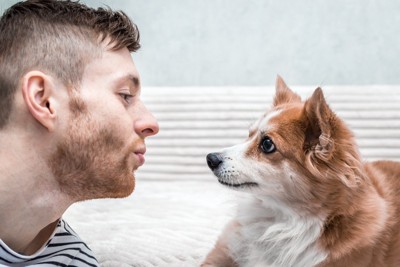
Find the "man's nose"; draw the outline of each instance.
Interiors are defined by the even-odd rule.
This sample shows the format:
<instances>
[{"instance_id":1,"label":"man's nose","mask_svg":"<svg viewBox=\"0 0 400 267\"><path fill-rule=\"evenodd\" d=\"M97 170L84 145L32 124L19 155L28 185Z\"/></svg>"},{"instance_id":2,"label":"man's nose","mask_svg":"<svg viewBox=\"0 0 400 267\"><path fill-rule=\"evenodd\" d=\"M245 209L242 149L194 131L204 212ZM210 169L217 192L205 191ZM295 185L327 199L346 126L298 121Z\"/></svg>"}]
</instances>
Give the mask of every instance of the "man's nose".
<instances>
[{"instance_id":1,"label":"man's nose","mask_svg":"<svg viewBox=\"0 0 400 267\"><path fill-rule=\"evenodd\" d=\"M138 114L139 118L140 119L136 121L135 126L135 131L143 138L155 135L159 132L159 125L156 119L150 111L143 105L141 109L139 110L140 114Z\"/></svg>"}]
</instances>

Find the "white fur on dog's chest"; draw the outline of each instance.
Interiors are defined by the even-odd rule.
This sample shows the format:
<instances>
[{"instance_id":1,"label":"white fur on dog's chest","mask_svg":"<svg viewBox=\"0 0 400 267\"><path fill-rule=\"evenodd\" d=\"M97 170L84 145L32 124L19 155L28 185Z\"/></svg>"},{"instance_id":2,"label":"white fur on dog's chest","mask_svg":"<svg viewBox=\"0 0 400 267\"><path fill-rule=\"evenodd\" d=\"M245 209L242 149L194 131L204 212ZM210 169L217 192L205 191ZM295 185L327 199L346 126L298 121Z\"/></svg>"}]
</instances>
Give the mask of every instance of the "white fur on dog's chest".
<instances>
[{"instance_id":1,"label":"white fur on dog's chest","mask_svg":"<svg viewBox=\"0 0 400 267\"><path fill-rule=\"evenodd\" d=\"M284 267L311 267L320 263L327 257L327 253L318 248L316 244L323 226L323 220L314 217L302 217L295 213L291 210L270 199L265 202L254 198L247 200L239 207L237 219L241 226L237 232L232 234L228 245L232 255L241 267L255 267L259 266Z\"/></svg>"}]
</instances>

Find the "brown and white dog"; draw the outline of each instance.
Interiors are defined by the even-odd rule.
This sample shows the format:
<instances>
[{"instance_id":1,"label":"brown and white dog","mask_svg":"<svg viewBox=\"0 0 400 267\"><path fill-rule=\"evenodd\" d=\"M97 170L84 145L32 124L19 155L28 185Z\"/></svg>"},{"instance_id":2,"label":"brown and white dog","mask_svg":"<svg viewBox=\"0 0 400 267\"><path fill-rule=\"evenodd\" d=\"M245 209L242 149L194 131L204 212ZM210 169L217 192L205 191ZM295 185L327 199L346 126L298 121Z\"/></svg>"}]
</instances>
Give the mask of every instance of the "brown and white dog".
<instances>
[{"instance_id":1,"label":"brown and white dog","mask_svg":"<svg viewBox=\"0 0 400 267\"><path fill-rule=\"evenodd\" d=\"M236 190L247 192L241 198L235 220L228 225L212 251L207 256L202 266L291 267L400 267L400 163L385 161L366 163L362 161L352 133L342 120L327 105L322 90L318 87L309 99L302 103L299 96L288 88L282 79L277 77L276 92L272 108L250 127L248 139L244 143L207 155L207 162L220 183Z\"/></svg>"}]
</instances>

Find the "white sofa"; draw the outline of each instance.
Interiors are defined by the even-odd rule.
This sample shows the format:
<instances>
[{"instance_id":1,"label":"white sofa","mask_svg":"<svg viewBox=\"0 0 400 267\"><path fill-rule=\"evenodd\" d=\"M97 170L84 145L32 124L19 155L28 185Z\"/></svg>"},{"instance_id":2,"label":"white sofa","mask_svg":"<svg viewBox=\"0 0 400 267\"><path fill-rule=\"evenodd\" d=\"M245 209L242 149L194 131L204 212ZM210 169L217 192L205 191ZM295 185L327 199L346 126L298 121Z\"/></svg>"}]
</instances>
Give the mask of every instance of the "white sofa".
<instances>
[{"instance_id":1,"label":"white sofa","mask_svg":"<svg viewBox=\"0 0 400 267\"><path fill-rule=\"evenodd\" d=\"M76 204L69 209L64 217L88 244L94 252L102 266L186 266L197 266L212 247L224 225L233 215L235 207L235 198L241 195L219 185L208 169L205 159L206 154L243 141L248 133L247 127L270 106L274 92L274 87L253 88L233 87L152 88L143 88L143 99L149 108L159 120L160 128L159 135L147 141L148 151L145 165L137 173L136 191L127 199L95 200ZM385 159L400 160L400 86L322 86L329 104L348 124L354 131L361 149L365 160ZM315 87L299 87L293 86L292 89L304 97L310 96Z\"/></svg>"}]
</instances>

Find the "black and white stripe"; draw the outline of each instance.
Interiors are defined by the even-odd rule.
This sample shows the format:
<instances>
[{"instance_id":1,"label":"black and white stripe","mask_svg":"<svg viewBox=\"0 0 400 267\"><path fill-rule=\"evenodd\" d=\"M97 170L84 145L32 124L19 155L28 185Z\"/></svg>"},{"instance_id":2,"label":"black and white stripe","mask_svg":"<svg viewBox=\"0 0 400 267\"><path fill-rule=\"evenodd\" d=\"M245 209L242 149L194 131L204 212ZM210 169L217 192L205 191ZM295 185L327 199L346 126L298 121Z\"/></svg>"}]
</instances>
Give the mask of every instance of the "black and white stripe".
<instances>
[{"instance_id":1,"label":"black and white stripe","mask_svg":"<svg viewBox=\"0 0 400 267\"><path fill-rule=\"evenodd\" d=\"M99 265L91 250L79 237L64 220L61 219L58 224L57 227L52 236L45 246L33 255L29 256L25 256L17 253L10 249L5 243L0 240L0 266L11 266L15 267L26 266L49 267L60 266L62 267L67 266L74 267L72 266L81 267L97 267Z\"/></svg>"}]
</instances>

